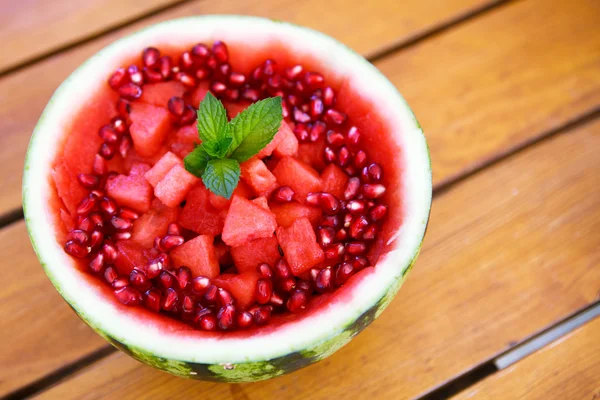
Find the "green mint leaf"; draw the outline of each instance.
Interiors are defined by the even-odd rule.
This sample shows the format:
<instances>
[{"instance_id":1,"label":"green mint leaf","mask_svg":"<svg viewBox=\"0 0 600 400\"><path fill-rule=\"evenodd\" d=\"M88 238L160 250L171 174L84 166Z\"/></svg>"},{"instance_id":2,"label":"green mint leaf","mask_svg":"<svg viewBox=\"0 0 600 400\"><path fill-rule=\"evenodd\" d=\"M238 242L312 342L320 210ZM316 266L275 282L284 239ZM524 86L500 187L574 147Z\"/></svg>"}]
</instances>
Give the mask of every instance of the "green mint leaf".
<instances>
[{"instance_id":1,"label":"green mint leaf","mask_svg":"<svg viewBox=\"0 0 600 400\"><path fill-rule=\"evenodd\" d=\"M241 112L230 122L233 141L229 149L229 157L242 162L247 160L256 154L274 139L273 138L279 129L282 121L282 102L281 97L274 97L262 100L252 104L248 108Z\"/></svg>"},{"instance_id":2,"label":"green mint leaf","mask_svg":"<svg viewBox=\"0 0 600 400\"><path fill-rule=\"evenodd\" d=\"M229 199L231 196L239 181L240 175L240 166L238 161L234 159L228 159L214 159L209 161L203 174L202 175L202 179L206 187L214 193L225 198Z\"/></svg>"},{"instance_id":3,"label":"green mint leaf","mask_svg":"<svg viewBox=\"0 0 600 400\"><path fill-rule=\"evenodd\" d=\"M202 146L210 156L217 158L223 158L227 153L233 140L231 137L225 137L220 140L216 142L202 142Z\"/></svg>"},{"instance_id":4,"label":"green mint leaf","mask_svg":"<svg viewBox=\"0 0 600 400\"><path fill-rule=\"evenodd\" d=\"M205 170L210 159L210 156L202 146L198 146L190 153L184 158L184 165L186 170L196 176L201 177Z\"/></svg>"},{"instance_id":5,"label":"green mint leaf","mask_svg":"<svg viewBox=\"0 0 600 400\"><path fill-rule=\"evenodd\" d=\"M229 136L228 122L226 110L221 102L217 99L209 92L208 92L201 102L197 114L197 123L199 136L203 143L217 142L223 138Z\"/></svg>"}]
</instances>

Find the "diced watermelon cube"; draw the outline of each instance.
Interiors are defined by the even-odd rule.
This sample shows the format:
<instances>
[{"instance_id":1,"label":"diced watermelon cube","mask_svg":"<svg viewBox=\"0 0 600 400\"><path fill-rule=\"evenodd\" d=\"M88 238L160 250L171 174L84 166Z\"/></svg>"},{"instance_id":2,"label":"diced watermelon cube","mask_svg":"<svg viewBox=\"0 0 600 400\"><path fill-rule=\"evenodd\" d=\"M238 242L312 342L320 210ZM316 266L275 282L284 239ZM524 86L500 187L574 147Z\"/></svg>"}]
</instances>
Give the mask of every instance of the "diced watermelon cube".
<instances>
[{"instance_id":1,"label":"diced watermelon cube","mask_svg":"<svg viewBox=\"0 0 600 400\"><path fill-rule=\"evenodd\" d=\"M194 150L195 146L194 144L182 143L172 143L170 147L171 150L174 154L183 159L184 158Z\"/></svg>"},{"instance_id":2,"label":"diced watermelon cube","mask_svg":"<svg viewBox=\"0 0 600 400\"><path fill-rule=\"evenodd\" d=\"M301 143L298 147L297 158L308 165L317 170L322 171L326 166L324 158L325 140L324 136L320 138L320 139L313 143Z\"/></svg>"},{"instance_id":3,"label":"diced watermelon cube","mask_svg":"<svg viewBox=\"0 0 600 400\"><path fill-rule=\"evenodd\" d=\"M52 176L57 192L57 197L65 206L67 211L72 215L76 215L76 210L81 200L88 194L86 189L81 186L77 179L77 175L70 172L63 162L59 162L52 170Z\"/></svg>"},{"instance_id":4,"label":"diced watermelon cube","mask_svg":"<svg viewBox=\"0 0 600 400\"><path fill-rule=\"evenodd\" d=\"M135 210L143 213L149 210L152 198L152 188L143 175L132 175L128 176L122 175L118 175L108 179L106 185L106 193L111 197L120 205L129 207Z\"/></svg>"},{"instance_id":5,"label":"diced watermelon cube","mask_svg":"<svg viewBox=\"0 0 600 400\"><path fill-rule=\"evenodd\" d=\"M168 81L170 82L148 83L144 85L142 95L139 100L141 102L157 106L166 107L170 98L175 96L182 97L185 92L185 88L183 84L178 81Z\"/></svg>"},{"instance_id":6,"label":"diced watermelon cube","mask_svg":"<svg viewBox=\"0 0 600 400\"><path fill-rule=\"evenodd\" d=\"M129 171L135 164L144 163L153 166L165 153L169 151L169 147L164 145L159 148L159 150L150 156L143 156L139 154L133 149L130 150L127 155L124 159L124 170ZM114 157L114 159L118 157Z\"/></svg>"},{"instance_id":7,"label":"diced watermelon cube","mask_svg":"<svg viewBox=\"0 0 600 400\"><path fill-rule=\"evenodd\" d=\"M226 198L216 194L209 190L209 201L212 206L216 209L219 210L226 210L230 207L231 200L227 199Z\"/></svg>"},{"instance_id":8,"label":"diced watermelon cube","mask_svg":"<svg viewBox=\"0 0 600 400\"><path fill-rule=\"evenodd\" d=\"M155 196L161 200L166 205L170 207L177 207L185 198L190 189L200 180L197 177L190 173L181 164L177 164L171 168L155 187L154 192Z\"/></svg>"},{"instance_id":9,"label":"diced watermelon cube","mask_svg":"<svg viewBox=\"0 0 600 400\"><path fill-rule=\"evenodd\" d=\"M149 171L145 173L145 177L150 184L154 187L160 182L175 165L182 164L181 159L171 152L167 152Z\"/></svg>"},{"instance_id":10,"label":"diced watermelon cube","mask_svg":"<svg viewBox=\"0 0 600 400\"><path fill-rule=\"evenodd\" d=\"M330 193L342 200L345 187L349 179L348 175L340 168L334 164L329 164L323 171L321 174L321 179L323 183L323 191Z\"/></svg>"},{"instance_id":11,"label":"diced watermelon cube","mask_svg":"<svg viewBox=\"0 0 600 400\"><path fill-rule=\"evenodd\" d=\"M306 205L295 202L280 204L281 203L271 202L270 207L271 211L275 214L277 223L280 226L288 227L296 220L304 217L308 218L312 225L316 225L322 216L322 212L320 208Z\"/></svg>"},{"instance_id":12,"label":"diced watermelon cube","mask_svg":"<svg viewBox=\"0 0 600 400\"><path fill-rule=\"evenodd\" d=\"M219 240L215 242L214 247L215 245L215 250L218 260L218 261L221 266L225 265L229 265L233 263L233 260L231 256L229 247Z\"/></svg>"},{"instance_id":13,"label":"diced watermelon cube","mask_svg":"<svg viewBox=\"0 0 600 400\"><path fill-rule=\"evenodd\" d=\"M201 144L201 140L200 140L197 128L197 124L192 124L190 125L186 125L182 127L176 132L175 137L176 141L181 143L192 144Z\"/></svg>"},{"instance_id":14,"label":"diced watermelon cube","mask_svg":"<svg viewBox=\"0 0 600 400\"><path fill-rule=\"evenodd\" d=\"M251 104L246 102L238 103L233 103L226 102L224 105L227 111L228 117L231 119L235 118L238 114L247 108L247 107Z\"/></svg>"},{"instance_id":15,"label":"diced watermelon cube","mask_svg":"<svg viewBox=\"0 0 600 400\"><path fill-rule=\"evenodd\" d=\"M255 271L238 274L223 274L214 280L215 285L230 292L236 300L236 307L240 309L246 309L255 303L255 297L257 282L260 277L260 275Z\"/></svg>"},{"instance_id":16,"label":"diced watermelon cube","mask_svg":"<svg viewBox=\"0 0 600 400\"><path fill-rule=\"evenodd\" d=\"M288 227L279 227L276 232L277 238L283 250L285 259L288 263L293 274L297 276L307 271L324 260L324 252L317 242L315 233L311 224L307 218L300 218Z\"/></svg>"},{"instance_id":17,"label":"diced watermelon cube","mask_svg":"<svg viewBox=\"0 0 600 400\"><path fill-rule=\"evenodd\" d=\"M274 155L278 157L292 156L296 156L298 151L298 140L296 136L293 132L289 125L283 120L281 126L277 134L278 137L277 144L273 152Z\"/></svg>"},{"instance_id":18,"label":"diced watermelon cube","mask_svg":"<svg viewBox=\"0 0 600 400\"><path fill-rule=\"evenodd\" d=\"M144 163L136 163L131 166L129 173L130 176L138 176L143 175L151 169L151 165Z\"/></svg>"},{"instance_id":19,"label":"diced watermelon cube","mask_svg":"<svg viewBox=\"0 0 600 400\"><path fill-rule=\"evenodd\" d=\"M276 236L270 236L272 237L256 239L245 245L234 247L231 248L231 255L237 270L241 273L251 271L256 271L258 265L262 263L266 263L273 266L278 259L281 258L278 248L278 242Z\"/></svg>"},{"instance_id":20,"label":"diced watermelon cube","mask_svg":"<svg viewBox=\"0 0 600 400\"><path fill-rule=\"evenodd\" d=\"M182 226L199 234L208 234L214 236L219 235L222 231L224 223L226 211L221 211L214 208L209 202L209 190L200 182L188 192L186 199L186 203L179 217L179 222Z\"/></svg>"},{"instance_id":21,"label":"diced watermelon cube","mask_svg":"<svg viewBox=\"0 0 600 400\"><path fill-rule=\"evenodd\" d=\"M267 198L263 196L262 196L252 200L253 203L258 205L267 210L270 210Z\"/></svg>"},{"instance_id":22,"label":"diced watermelon cube","mask_svg":"<svg viewBox=\"0 0 600 400\"><path fill-rule=\"evenodd\" d=\"M129 130L134 144L135 150L142 156L150 156L157 152L171 129L171 124L169 111L165 108L143 103L132 103L130 116L132 123Z\"/></svg>"},{"instance_id":23,"label":"diced watermelon cube","mask_svg":"<svg viewBox=\"0 0 600 400\"><path fill-rule=\"evenodd\" d=\"M174 264L177 268L181 266L187 266L191 271L193 276L205 276L211 278L218 276L220 272L218 260L213 242L213 236L209 235L200 235L184 243L173 250L170 254Z\"/></svg>"},{"instance_id":24,"label":"diced watermelon cube","mask_svg":"<svg viewBox=\"0 0 600 400\"><path fill-rule=\"evenodd\" d=\"M251 187L258 196L269 196L273 190L274 190L279 186L275 177L262 161L257 158L252 158L246 161L241 164L241 179Z\"/></svg>"},{"instance_id":25,"label":"diced watermelon cube","mask_svg":"<svg viewBox=\"0 0 600 400\"><path fill-rule=\"evenodd\" d=\"M286 156L280 160L277 166L273 171L273 172L280 186L289 186L294 190L296 199L301 202L304 202L308 193L320 191L322 190L322 183L320 177L316 171L309 166L300 161L299 161L292 157Z\"/></svg>"},{"instance_id":26,"label":"diced watermelon cube","mask_svg":"<svg viewBox=\"0 0 600 400\"><path fill-rule=\"evenodd\" d=\"M200 102L204 99L209 90L209 82L207 81L203 81L199 83L197 87L194 91L191 96L191 105L195 107L196 109L200 107L199 106Z\"/></svg>"},{"instance_id":27,"label":"diced watermelon cube","mask_svg":"<svg viewBox=\"0 0 600 400\"><path fill-rule=\"evenodd\" d=\"M139 217L133 224L131 241L132 241L146 248L153 247L155 237L165 235L169 224L177 221L178 215L178 208L171 208L164 205L156 198L152 203L151 209Z\"/></svg>"},{"instance_id":28,"label":"diced watermelon cube","mask_svg":"<svg viewBox=\"0 0 600 400\"><path fill-rule=\"evenodd\" d=\"M225 221L222 234L222 239L228 246L238 246L246 244L255 239L272 236L277 226L275 216L273 213L246 199L238 196L234 196Z\"/></svg>"},{"instance_id":29,"label":"diced watermelon cube","mask_svg":"<svg viewBox=\"0 0 600 400\"><path fill-rule=\"evenodd\" d=\"M120 274L128 276L134 268L143 270L148 262L148 260L144 255L142 247L135 243L129 240L124 240L116 242L116 246L118 251L117 257L114 264Z\"/></svg>"}]
</instances>

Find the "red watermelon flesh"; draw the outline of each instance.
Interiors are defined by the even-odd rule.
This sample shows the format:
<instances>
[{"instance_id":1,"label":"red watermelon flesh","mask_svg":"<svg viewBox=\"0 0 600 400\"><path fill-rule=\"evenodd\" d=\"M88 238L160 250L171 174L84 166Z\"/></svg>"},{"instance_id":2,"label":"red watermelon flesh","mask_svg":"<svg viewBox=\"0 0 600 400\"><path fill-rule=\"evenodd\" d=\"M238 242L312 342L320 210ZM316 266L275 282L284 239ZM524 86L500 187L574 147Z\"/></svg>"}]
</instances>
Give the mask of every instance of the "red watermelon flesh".
<instances>
[{"instance_id":1,"label":"red watermelon flesh","mask_svg":"<svg viewBox=\"0 0 600 400\"><path fill-rule=\"evenodd\" d=\"M273 154L277 157L293 156L297 155L298 149L298 140L296 136L293 132L289 125L283 120L277 135L278 138L276 146L274 149Z\"/></svg>"},{"instance_id":2,"label":"red watermelon flesh","mask_svg":"<svg viewBox=\"0 0 600 400\"><path fill-rule=\"evenodd\" d=\"M315 233L311 224L307 218L300 218L293 223L290 227L279 227L276 232L277 238L284 252L284 256L290 267L294 275L299 276L314 266L323 262L324 258L324 252L317 242Z\"/></svg>"},{"instance_id":3,"label":"red watermelon flesh","mask_svg":"<svg viewBox=\"0 0 600 400\"><path fill-rule=\"evenodd\" d=\"M171 152L167 152L158 161L149 171L145 173L145 177L150 184L154 187L161 181L174 166L182 163L181 159Z\"/></svg>"},{"instance_id":4,"label":"red watermelon flesh","mask_svg":"<svg viewBox=\"0 0 600 400\"><path fill-rule=\"evenodd\" d=\"M169 82L151 83L143 85L143 91L139 101L149 104L164 107L167 105L170 98L175 96L182 97L185 92L185 88L183 84L177 81L171 81Z\"/></svg>"},{"instance_id":5,"label":"red watermelon flesh","mask_svg":"<svg viewBox=\"0 0 600 400\"><path fill-rule=\"evenodd\" d=\"M218 240L214 244L217 257L218 261L221 266L225 265L229 265L233 263L232 257L231 256L229 247L222 242L223 241Z\"/></svg>"},{"instance_id":6,"label":"red watermelon flesh","mask_svg":"<svg viewBox=\"0 0 600 400\"><path fill-rule=\"evenodd\" d=\"M288 227L296 220L303 217L308 218L312 225L316 225L322 216L322 212L319 208L298 203L299 202L293 202L281 204L280 203L272 202L270 206L271 211L275 214L277 223L279 226Z\"/></svg>"},{"instance_id":7,"label":"red watermelon flesh","mask_svg":"<svg viewBox=\"0 0 600 400\"><path fill-rule=\"evenodd\" d=\"M66 213L67 212L71 215L76 215L76 210L81 200L87 195L87 191L79 183L75 174L71 174L63 162L59 162L52 170L52 175L59 199L64 205Z\"/></svg>"},{"instance_id":8,"label":"red watermelon flesh","mask_svg":"<svg viewBox=\"0 0 600 400\"><path fill-rule=\"evenodd\" d=\"M255 303L255 297L257 282L260 276L256 271L252 271L239 274L223 274L214 280L215 285L230 292L236 300L236 306L240 309L245 309Z\"/></svg>"},{"instance_id":9,"label":"red watermelon flesh","mask_svg":"<svg viewBox=\"0 0 600 400\"><path fill-rule=\"evenodd\" d=\"M199 83L197 88L194 91L191 96L191 105L195 107L196 109L199 108L199 104L204 98L208 92L209 90L209 82L205 81Z\"/></svg>"},{"instance_id":10,"label":"red watermelon flesh","mask_svg":"<svg viewBox=\"0 0 600 400\"><path fill-rule=\"evenodd\" d=\"M246 161L241 164L241 177L253 190L258 196L269 196L278 186L277 180L273 174L259 158L253 158Z\"/></svg>"},{"instance_id":11,"label":"red watermelon flesh","mask_svg":"<svg viewBox=\"0 0 600 400\"><path fill-rule=\"evenodd\" d=\"M143 175L132 175L128 176L124 175L118 175L108 179L106 185L106 192L111 197L120 205L127 206L135 210L143 213L149 210L152 197L152 188L146 180Z\"/></svg>"},{"instance_id":12,"label":"red watermelon flesh","mask_svg":"<svg viewBox=\"0 0 600 400\"><path fill-rule=\"evenodd\" d=\"M129 170L136 164L143 163L151 165L154 165L165 153L169 151L169 147L162 145L159 150L150 156L142 156L132 149L132 151L129 151L123 161L123 166L125 170Z\"/></svg>"},{"instance_id":13,"label":"red watermelon flesh","mask_svg":"<svg viewBox=\"0 0 600 400\"><path fill-rule=\"evenodd\" d=\"M271 237L277 226L274 214L258 205L244 198L238 196L234 196L225 221L222 234L222 239L228 246L238 246L246 244L258 238Z\"/></svg>"},{"instance_id":14,"label":"red watermelon flesh","mask_svg":"<svg viewBox=\"0 0 600 400\"><path fill-rule=\"evenodd\" d=\"M228 103L224 103L224 105L227 111L228 117L231 119L235 118L238 114L247 108L247 107L251 104L246 102L238 103L232 103L226 102Z\"/></svg>"},{"instance_id":15,"label":"red watermelon flesh","mask_svg":"<svg viewBox=\"0 0 600 400\"><path fill-rule=\"evenodd\" d=\"M326 138L322 137L314 143L303 143L299 144L298 148L297 159L305 163L318 171L322 171L326 166L323 155L325 147L325 139Z\"/></svg>"},{"instance_id":16,"label":"red watermelon flesh","mask_svg":"<svg viewBox=\"0 0 600 400\"><path fill-rule=\"evenodd\" d=\"M151 165L144 163L137 163L133 165L132 166L130 170L129 173L130 176L142 176L151 169Z\"/></svg>"},{"instance_id":17,"label":"red watermelon flesh","mask_svg":"<svg viewBox=\"0 0 600 400\"><path fill-rule=\"evenodd\" d=\"M188 172L181 164L175 164L158 183L155 188L154 191L155 196L161 200L166 205L170 207L177 207L185 198L190 189L200 180L197 177Z\"/></svg>"},{"instance_id":18,"label":"red watermelon flesh","mask_svg":"<svg viewBox=\"0 0 600 400\"><path fill-rule=\"evenodd\" d=\"M114 264L120 274L128 276L134 268L143 270L149 261L145 256L141 246L129 240L117 241L116 246L118 250L118 254Z\"/></svg>"},{"instance_id":19,"label":"red watermelon flesh","mask_svg":"<svg viewBox=\"0 0 600 400\"><path fill-rule=\"evenodd\" d=\"M193 276L205 276L210 278L214 278L218 276L220 272L218 260L213 242L214 238L210 235L200 235L195 238L188 241L179 246L170 253L171 258L175 267L186 266L191 270Z\"/></svg>"},{"instance_id":20,"label":"red watermelon flesh","mask_svg":"<svg viewBox=\"0 0 600 400\"><path fill-rule=\"evenodd\" d=\"M268 203L268 201L266 197L262 196L263 197L259 197L252 200L253 203L258 205L262 207L263 209L270 210Z\"/></svg>"},{"instance_id":21,"label":"red watermelon flesh","mask_svg":"<svg viewBox=\"0 0 600 400\"><path fill-rule=\"evenodd\" d=\"M156 198L152 203L151 209L146 213L140 216L133 224L131 241L132 241L144 247L148 248L153 246L155 237L165 235L169 224L177 221L178 215L178 208L171 208L164 205Z\"/></svg>"},{"instance_id":22,"label":"red watermelon flesh","mask_svg":"<svg viewBox=\"0 0 600 400\"><path fill-rule=\"evenodd\" d=\"M209 190L205 188L202 183L199 183L189 191L186 197L186 203L180 215L179 220L180 225L199 234L208 234L214 236L221 234L225 219L222 211L215 209L209 202Z\"/></svg>"},{"instance_id":23,"label":"red watermelon flesh","mask_svg":"<svg viewBox=\"0 0 600 400\"><path fill-rule=\"evenodd\" d=\"M345 187L349 179L347 174L336 165L334 164L329 164L323 171L321 174L321 179L323 183L323 191L327 192L332 194L342 200L345 188Z\"/></svg>"},{"instance_id":24,"label":"red watermelon flesh","mask_svg":"<svg viewBox=\"0 0 600 400\"><path fill-rule=\"evenodd\" d=\"M274 236L254 240L245 245L234 247L231 248L231 255L237 270L240 272L256 271L259 264L264 263L273 266L278 259L281 258L278 248L278 243L277 238Z\"/></svg>"},{"instance_id":25,"label":"red watermelon flesh","mask_svg":"<svg viewBox=\"0 0 600 400\"><path fill-rule=\"evenodd\" d=\"M143 156L151 156L160 149L171 128L171 120L168 109L162 107L141 103L136 103L131 105L131 111L130 116L132 123L129 129L134 145L136 151Z\"/></svg>"},{"instance_id":26,"label":"red watermelon flesh","mask_svg":"<svg viewBox=\"0 0 600 400\"><path fill-rule=\"evenodd\" d=\"M295 191L295 199L301 202L304 202L308 193L320 191L322 190L322 183L320 177L316 171L306 164L291 157L288 156L281 159L273 172L280 186L290 186Z\"/></svg>"},{"instance_id":27,"label":"red watermelon flesh","mask_svg":"<svg viewBox=\"0 0 600 400\"><path fill-rule=\"evenodd\" d=\"M176 132L175 137L175 142L179 143L192 144L201 144L201 140L200 140L196 124L192 124L190 125L186 125L182 127Z\"/></svg>"}]
</instances>

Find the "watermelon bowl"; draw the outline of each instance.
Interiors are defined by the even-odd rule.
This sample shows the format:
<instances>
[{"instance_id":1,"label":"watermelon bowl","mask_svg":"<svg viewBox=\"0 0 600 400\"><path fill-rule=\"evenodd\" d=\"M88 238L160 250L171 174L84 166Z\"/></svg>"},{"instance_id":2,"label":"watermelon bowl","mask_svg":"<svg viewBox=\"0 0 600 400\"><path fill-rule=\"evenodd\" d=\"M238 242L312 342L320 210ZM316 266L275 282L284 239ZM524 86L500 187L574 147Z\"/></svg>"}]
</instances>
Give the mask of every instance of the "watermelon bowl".
<instances>
[{"instance_id":1,"label":"watermelon bowl","mask_svg":"<svg viewBox=\"0 0 600 400\"><path fill-rule=\"evenodd\" d=\"M398 291L421 249L431 207L432 179L428 149L421 127L397 90L373 65L334 39L310 29L256 17L202 16L162 22L112 43L85 62L62 83L48 103L32 135L24 167L23 198L25 218L32 245L51 282L80 318L110 343L141 362L181 377L226 382L249 382L280 376L325 358L341 348L382 313ZM214 194L183 167L182 159L199 144L195 113L208 90L224 103L230 118L261 98L280 95L284 120L273 140L256 156L241 163L241 179L230 200Z\"/></svg>"}]
</instances>

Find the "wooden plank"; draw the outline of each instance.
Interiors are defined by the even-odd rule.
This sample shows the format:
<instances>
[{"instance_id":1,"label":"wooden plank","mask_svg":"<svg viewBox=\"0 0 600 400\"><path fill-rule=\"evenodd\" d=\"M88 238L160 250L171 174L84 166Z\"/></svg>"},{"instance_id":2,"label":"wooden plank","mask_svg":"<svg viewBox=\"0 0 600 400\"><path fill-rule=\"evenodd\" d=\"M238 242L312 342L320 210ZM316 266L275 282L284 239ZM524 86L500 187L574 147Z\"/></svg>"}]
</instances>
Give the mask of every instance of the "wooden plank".
<instances>
[{"instance_id":1,"label":"wooden plank","mask_svg":"<svg viewBox=\"0 0 600 400\"><path fill-rule=\"evenodd\" d=\"M0 253L2 257L0 264L0 282L3 282L0 292L0 397L100 348L106 345L105 341L84 324L65 303L43 272L27 238L24 220L0 230Z\"/></svg>"},{"instance_id":2,"label":"wooden plank","mask_svg":"<svg viewBox=\"0 0 600 400\"><path fill-rule=\"evenodd\" d=\"M600 123L599 119L592 123L544 142L466 180L435 199L425 245L417 266L397 297L382 316L347 346L325 361L287 376L253 384L231 385L192 382L172 377L135 362L123 354L115 354L42 394L41 398L78 398L93 392L96 398L110 397L113 392L125 399L152 396L159 398L175 392L183 398L207 396L213 399L233 398L256 399L279 397L290 399L353 398L359 392L361 398L411 398L427 391L464 372L595 300L600 282L600 269L596 268L600 250L600 189L594 171L599 170Z\"/></svg>"},{"instance_id":3,"label":"wooden plank","mask_svg":"<svg viewBox=\"0 0 600 400\"><path fill-rule=\"evenodd\" d=\"M525 399L529 400L564 399L595 399L600 398L600 347L600 318L596 318L564 337L508 368L493 375L471 387L453 398L457 400L478 398L487 399Z\"/></svg>"},{"instance_id":4,"label":"wooden plank","mask_svg":"<svg viewBox=\"0 0 600 400\"><path fill-rule=\"evenodd\" d=\"M123 24L182 0L140 0L123 2L118 0L85 0L48 1L26 0L21 1L1 0L0 5L0 37L10 39L4 41L2 55L0 62L0 72L4 71L57 49L93 36L107 30Z\"/></svg>"},{"instance_id":5,"label":"wooden plank","mask_svg":"<svg viewBox=\"0 0 600 400\"><path fill-rule=\"evenodd\" d=\"M0 194L0 215L18 208L21 202L20 181L24 156L30 135L46 103L54 90L77 66L94 53L117 38L149 24L177 17L208 13L226 13L251 14L289 21L321 30L335 37L365 55L374 54L465 14L477 8L494 3L498 0L448 0L441 2L430 2L418 0L408 0L401 2L393 0L355 1L353 6L349 8L346 0L334 0L330 1L314 0L299 1L295 0L232 0L228 1L196 1L142 21L129 27L52 58L0 80L0 133L0 159L4 167L0 171L0 178L4 189ZM377 21L377 23L365 23L365 21Z\"/></svg>"}]
</instances>

